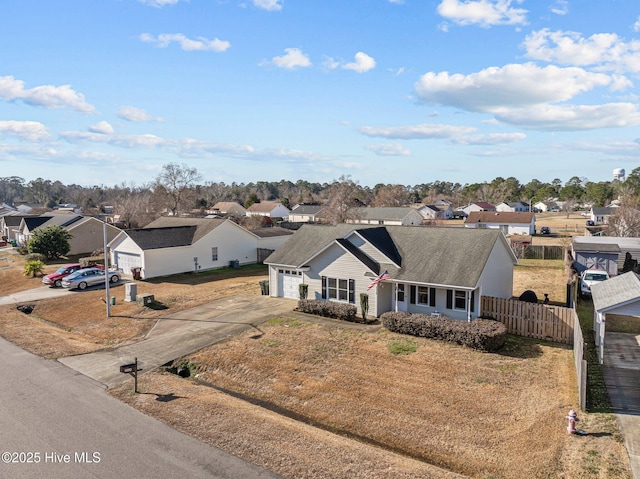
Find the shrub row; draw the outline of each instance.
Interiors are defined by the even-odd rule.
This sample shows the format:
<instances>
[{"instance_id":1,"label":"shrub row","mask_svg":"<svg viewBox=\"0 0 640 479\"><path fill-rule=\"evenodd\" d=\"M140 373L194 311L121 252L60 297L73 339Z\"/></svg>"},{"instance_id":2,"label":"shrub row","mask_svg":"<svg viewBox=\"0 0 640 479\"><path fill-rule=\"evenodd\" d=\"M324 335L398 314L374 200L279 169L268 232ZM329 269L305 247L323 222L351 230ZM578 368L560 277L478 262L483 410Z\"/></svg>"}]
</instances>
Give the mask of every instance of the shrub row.
<instances>
[{"instance_id":1,"label":"shrub row","mask_svg":"<svg viewBox=\"0 0 640 479\"><path fill-rule=\"evenodd\" d=\"M298 310L305 313L354 322L357 316L357 308L355 305L337 302L320 300L298 300Z\"/></svg>"},{"instance_id":2,"label":"shrub row","mask_svg":"<svg viewBox=\"0 0 640 479\"><path fill-rule=\"evenodd\" d=\"M434 317L425 315L402 312L388 312L381 315L383 326L393 332L415 336L452 342L475 349L489 352L496 351L504 346L507 330L505 325L497 321L488 319L476 319L470 322L456 320L444 317Z\"/></svg>"}]
</instances>

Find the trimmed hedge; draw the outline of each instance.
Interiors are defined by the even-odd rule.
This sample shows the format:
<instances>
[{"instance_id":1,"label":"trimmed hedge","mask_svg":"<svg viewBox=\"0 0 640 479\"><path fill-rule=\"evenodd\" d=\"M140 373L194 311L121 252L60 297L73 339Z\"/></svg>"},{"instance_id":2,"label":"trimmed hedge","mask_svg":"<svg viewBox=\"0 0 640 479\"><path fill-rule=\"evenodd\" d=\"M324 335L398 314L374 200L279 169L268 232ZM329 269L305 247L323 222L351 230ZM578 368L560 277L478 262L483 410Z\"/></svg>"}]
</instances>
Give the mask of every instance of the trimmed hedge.
<instances>
[{"instance_id":1,"label":"trimmed hedge","mask_svg":"<svg viewBox=\"0 0 640 479\"><path fill-rule=\"evenodd\" d=\"M348 321L355 322L357 318L357 308L355 305L323 300L298 300L298 310L305 313L338 319Z\"/></svg>"},{"instance_id":2,"label":"trimmed hedge","mask_svg":"<svg viewBox=\"0 0 640 479\"><path fill-rule=\"evenodd\" d=\"M501 349L504 345L507 332L506 326L498 321L487 319L476 319L470 322L441 317L434 317L425 315L402 312L388 312L381 315L381 319L385 328L397 333L451 342L482 351L491 352Z\"/></svg>"}]
</instances>

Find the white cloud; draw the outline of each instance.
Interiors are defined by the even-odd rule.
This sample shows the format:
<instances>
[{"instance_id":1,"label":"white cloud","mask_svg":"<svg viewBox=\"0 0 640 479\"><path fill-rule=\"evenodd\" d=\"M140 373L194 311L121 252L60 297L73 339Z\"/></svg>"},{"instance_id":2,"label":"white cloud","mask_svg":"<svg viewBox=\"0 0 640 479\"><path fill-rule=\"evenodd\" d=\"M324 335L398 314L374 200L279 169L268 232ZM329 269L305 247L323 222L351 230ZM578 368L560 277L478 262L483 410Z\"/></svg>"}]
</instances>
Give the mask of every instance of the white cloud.
<instances>
[{"instance_id":1,"label":"white cloud","mask_svg":"<svg viewBox=\"0 0 640 479\"><path fill-rule=\"evenodd\" d=\"M602 105L538 105L521 109L506 109L494 112L495 117L501 121L524 128L551 131L568 131L635 126L640 125L640 113L638 104L626 103L610 103Z\"/></svg>"},{"instance_id":2,"label":"white cloud","mask_svg":"<svg viewBox=\"0 0 640 479\"><path fill-rule=\"evenodd\" d=\"M90 132L109 135L114 133L114 130L112 126L106 121L101 121L95 125L93 125L88 128Z\"/></svg>"},{"instance_id":3,"label":"white cloud","mask_svg":"<svg viewBox=\"0 0 640 479\"><path fill-rule=\"evenodd\" d=\"M322 66L327 69L336 69L340 67L340 62L335 60L331 57L326 57L326 55L322 63Z\"/></svg>"},{"instance_id":4,"label":"white cloud","mask_svg":"<svg viewBox=\"0 0 640 479\"><path fill-rule=\"evenodd\" d=\"M182 0L139 0L140 3L158 8L160 8L166 5L174 5L180 2Z\"/></svg>"},{"instance_id":5,"label":"white cloud","mask_svg":"<svg viewBox=\"0 0 640 479\"><path fill-rule=\"evenodd\" d=\"M183 51L207 51L224 52L231 46L230 42L221 40L217 38L210 40L203 37L199 37L195 40L187 38L186 36L180 33L172 34L161 34L156 37L148 33L144 33L139 36L140 40L147 43L153 43L160 48L166 48L173 42L178 43Z\"/></svg>"},{"instance_id":6,"label":"white cloud","mask_svg":"<svg viewBox=\"0 0 640 479\"><path fill-rule=\"evenodd\" d=\"M553 31L542 29L528 35L522 45L525 50L525 55L529 58L568 65L585 66L600 66L605 69L640 72L640 41L624 42L616 34L610 33L595 34L586 38L575 32Z\"/></svg>"},{"instance_id":7,"label":"white cloud","mask_svg":"<svg viewBox=\"0 0 640 479\"><path fill-rule=\"evenodd\" d=\"M50 139L50 136L45 126L41 123L33 121L18 121L11 120L7 121L0 121L0 135L5 136L15 137L19 139L35 142L44 141Z\"/></svg>"},{"instance_id":8,"label":"white cloud","mask_svg":"<svg viewBox=\"0 0 640 479\"><path fill-rule=\"evenodd\" d=\"M404 4L404 0L389 0L389 3L396 4Z\"/></svg>"},{"instance_id":9,"label":"white cloud","mask_svg":"<svg viewBox=\"0 0 640 479\"><path fill-rule=\"evenodd\" d=\"M57 86L47 85L39 86L29 89L24 89L24 82L20 80L16 80L13 76L0 77L0 99L4 99L8 101L16 100L20 100L27 104L34 106L40 106L51 109L56 109L69 108L84 113L95 113L96 111L94 107L85 101L84 95L76 92L68 85Z\"/></svg>"},{"instance_id":10,"label":"white cloud","mask_svg":"<svg viewBox=\"0 0 640 479\"><path fill-rule=\"evenodd\" d=\"M526 15L528 11L524 9L511 7L512 3L521 3L521 0L444 0L437 6L437 12L442 16L460 25L469 25L476 24L482 27L489 27L495 25L507 25L526 24Z\"/></svg>"},{"instance_id":11,"label":"white cloud","mask_svg":"<svg viewBox=\"0 0 640 479\"><path fill-rule=\"evenodd\" d=\"M428 104L441 104L478 112L491 112L499 108L509 107L513 108L553 102L567 101L577 95L599 87L614 85L619 86L619 80L605 74L589 72L578 67L562 68L554 66L540 67L532 63L512 64L501 67L492 67L468 75L430 72L422 76L415 86L416 94L421 101Z\"/></svg>"},{"instance_id":12,"label":"white cloud","mask_svg":"<svg viewBox=\"0 0 640 479\"><path fill-rule=\"evenodd\" d=\"M512 133L497 133L473 135L459 137L452 140L453 143L467 145L493 145L514 143L525 139L526 135L523 133L516 132Z\"/></svg>"},{"instance_id":13,"label":"white cloud","mask_svg":"<svg viewBox=\"0 0 640 479\"><path fill-rule=\"evenodd\" d=\"M393 144L367 145L364 148L374 153L379 156L410 156L410 150L400 144L395 143Z\"/></svg>"},{"instance_id":14,"label":"white cloud","mask_svg":"<svg viewBox=\"0 0 640 479\"><path fill-rule=\"evenodd\" d=\"M633 28L636 32L640 31L640 15L634 24L633 23Z\"/></svg>"},{"instance_id":15,"label":"white cloud","mask_svg":"<svg viewBox=\"0 0 640 479\"><path fill-rule=\"evenodd\" d=\"M352 70L358 73L363 73L375 68L376 64L375 59L366 54L362 52L357 52L354 57L355 57L355 62L343 64L342 67L343 69Z\"/></svg>"},{"instance_id":16,"label":"white cloud","mask_svg":"<svg viewBox=\"0 0 640 479\"><path fill-rule=\"evenodd\" d=\"M269 11L277 11L281 10L283 6L284 0L253 0L253 4L257 7Z\"/></svg>"},{"instance_id":17,"label":"white cloud","mask_svg":"<svg viewBox=\"0 0 640 479\"><path fill-rule=\"evenodd\" d=\"M414 125L398 127L379 127L365 126L358 128L359 132L367 136L374 137L380 137L392 139L435 139L452 138L477 131L475 127L440 124L421 124L419 125Z\"/></svg>"},{"instance_id":18,"label":"white cloud","mask_svg":"<svg viewBox=\"0 0 640 479\"><path fill-rule=\"evenodd\" d=\"M144 110L131 106L124 106L119 109L117 113L118 117L128 121L135 122L158 121L163 121L163 118L159 117L154 117Z\"/></svg>"},{"instance_id":19,"label":"white cloud","mask_svg":"<svg viewBox=\"0 0 640 479\"><path fill-rule=\"evenodd\" d=\"M308 67L312 65L308 57L298 48L285 48L285 55L273 57L270 62L262 62L265 63L270 63L280 68L292 70L298 67Z\"/></svg>"},{"instance_id":20,"label":"white cloud","mask_svg":"<svg viewBox=\"0 0 640 479\"><path fill-rule=\"evenodd\" d=\"M566 15L569 11L569 5L567 0L556 0L556 4L549 7L551 12L558 15Z\"/></svg>"}]
</instances>

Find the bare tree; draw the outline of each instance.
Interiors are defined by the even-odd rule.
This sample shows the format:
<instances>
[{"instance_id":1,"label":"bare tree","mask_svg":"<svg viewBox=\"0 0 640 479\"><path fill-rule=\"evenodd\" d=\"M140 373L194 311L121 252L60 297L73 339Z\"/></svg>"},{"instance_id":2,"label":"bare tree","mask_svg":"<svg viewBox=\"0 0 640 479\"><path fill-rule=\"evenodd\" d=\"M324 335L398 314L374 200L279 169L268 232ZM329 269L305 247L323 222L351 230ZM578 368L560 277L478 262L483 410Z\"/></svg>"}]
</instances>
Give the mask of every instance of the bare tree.
<instances>
[{"instance_id":1,"label":"bare tree","mask_svg":"<svg viewBox=\"0 0 640 479\"><path fill-rule=\"evenodd\" d=\"M201 176L195 168L189 168L186 164L179 165L175 163L168 163L163 166L162 171L156 178L154 188L154 196L158 204L162 205L166 208L175 216L192 208L195 203L197 194L195 188L197 182L201 180Z\"/></svg>"},{"instance_id":2,"label":"bare tree","mask_svg":"<svg viewBox=\"0 0 640 479\"><path fill-rule=\"evenodd\" d=\"M398 185L384 185L379 188L373 199L371 206L382 207L396 207L406 205L410 202L410 192L405 186L397 184Z\"/></svg>"},{"instance_id":3,"label":"bare tree","mask_svg":"<svg viewBox=\"0 0 640 479\"><path fill-rule=\"evenodd\" d=\"M635 207L627 205L623 205L617 208L616 213L609 218L607 226L607 235L617 237L640 237L640 212Z\"/></svg>"},{"instance_id":4,"label":"bare tree","mask_svg":"<svg viewBox=\"0 0 640 479\"><path fill-rule=\"evenodd\" d=\"M338 180L333 182L329 188L329 202L327 207L323 213L324 218L331 224L337 224L344 223L357 218L357 213L353 207L361 206L361 202L358 201L359 185L348 176L343 175Z\"/></svg>"}]
</instances>

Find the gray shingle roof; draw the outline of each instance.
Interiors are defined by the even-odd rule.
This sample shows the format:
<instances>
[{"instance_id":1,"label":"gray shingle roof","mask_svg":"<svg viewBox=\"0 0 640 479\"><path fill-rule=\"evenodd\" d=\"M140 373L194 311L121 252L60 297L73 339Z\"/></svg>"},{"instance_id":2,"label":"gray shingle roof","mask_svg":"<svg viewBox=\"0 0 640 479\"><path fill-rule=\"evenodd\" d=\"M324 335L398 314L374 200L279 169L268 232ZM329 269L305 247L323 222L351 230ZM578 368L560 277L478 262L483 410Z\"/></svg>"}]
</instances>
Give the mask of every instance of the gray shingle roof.
<instances>
[{"instance_id":1,"label":"gray shingle roof","mask_svg":"<svg viewBox=\"0 0 640 479\"><path fill-rule=\"evenodd\" d=\"M313 205L301 204L296 206L291 210L291 214L298 215L314 215L321 211L325 207L321 205Z\"/></svg>"},{"instance_id":2,"label":"gray shingle roof","mask_svg":"<svg viewBox=\"0 0 640 479\"><path fill-rule=\"evenodd\" d=\"M126 234L143 250L157 249L190 245L194 242L194 238L197 230L197 226L177 226L173 227L151 228L132 229L126 230Z\"/></svg>"},{"instance_id":3,"label":"gray shingle roof","mask_svg":"<svg viewBox=\"0 0 640 479\"><path fill-rule=\"evenodd\" d=\"M368 220L402 220L415 209L411 207L361 207L353 209L359 219Z\"/></svg>"},{"instance_id":4,"label":"gray shingle roof","mask_svg":"<svg viewBox=\"0 0 640 479\"><path fill-rule=\"evenodd\" d=\"M591 288L593 302L595 311L604 311L623 304L640 300L640 279L636 273L632 272L628 272L595 284Z\"/></svg>"},{"instance_id":5,"label":"gray shingle roof","mask_svg":"<svg viewBox=\"0 0 640 479\"><path fill-rule=\"evenodd\" d=\"M494 246L499 241L504 241L502 233L495 229L444 228L430 228L418 226L394 226L374 227L346 225L328 226L305 225L282 246L268 257L265 263L269 264L299 267L321 250L354 230L377 247L400 267L389 264L381 265L381 269L388 269L392 279L441 285L452 285L467 288L475 288L478 282Z\"/></svg>"},{"instance_id":6,"label":"gray shingle roof","mask_svg":"<svg viewBox=\"0 0 640 479\"><path fill-rule=\"evenodd\" d=\"M619 252L621 251L620 247L616 244L610 243L597 243L582 242L578 243L574 243L574 250L581 252Z\"/></svg>"},{"instance_id":7,"label":"gray shingle roof","mask_svg":"<svg viewBox=\"0 0 640 479\"><path fill-rule=\"evenodd\" d=\"M295 233L289 229L278 227L265 227L263 228L258 228L249 231L260 238L276 237L281 236L289 236Z\"/></svg>"},{"instance_id":8,"label":"gray shingle roof","mask_svg":"<svg viewBox=\"0 0 640 479\"><path fill-rule=\"evenodd\" d=\"M160 217L143 228L146 229L158 229L174 227L194 226L196 230L191 242L196 242L214 229L219 226L227 220L219 218L191 218L169 217Z\"/></svg>"}]
</instances>

